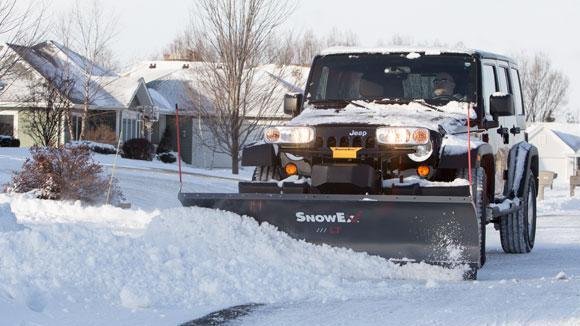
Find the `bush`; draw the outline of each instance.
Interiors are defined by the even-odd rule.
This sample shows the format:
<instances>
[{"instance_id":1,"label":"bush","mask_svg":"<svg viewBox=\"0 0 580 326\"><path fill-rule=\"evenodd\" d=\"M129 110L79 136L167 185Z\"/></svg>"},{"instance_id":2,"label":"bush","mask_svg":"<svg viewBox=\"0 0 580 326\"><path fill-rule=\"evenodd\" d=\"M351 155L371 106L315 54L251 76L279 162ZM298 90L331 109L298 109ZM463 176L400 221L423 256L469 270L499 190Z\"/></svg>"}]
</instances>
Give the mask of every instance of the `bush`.
<instances>
[{"instance_id":1,"label":"bush","mask_svg":"<svg viewBox=\"0 0 580 326\"><path fill-rule=\"evenodd\" d=\"M154 149L153 145L146 139L142 138L134 138L136 139L131 139L125 142L122 147L123 152L122 157L125 158L143 160L147 160L151 161L153 157Z\"/></svg>"},{"instance_id":2,"label":"bush","mask_svg":"<svg viewBox=\"0 0 580 326\"><path fill-rule=\"evenodd\" d=\"M102 166L93 160L87 146L74 146L66 147L62 146L57 148L31 147L31 157L26 160L20 171L15 173L10 183L5 190L9 192L23 193L34 192L37 198L57 200L77 200L90 204L100 204L105 203L110 181L109 177L103 174ZM116 205L124 200L117 181L113 180L111 190L110 203Z\"/></svg>"},{"instance_id":3,"label":"bush","mask_svg":"<svg viewBox=\"0 0 580 326\"><path fill-rule=\"evenodd\" d=\"M0 147L20 147L20 140L12 137L13 136L0 135Z\"/></svg>"},{"instance_id":4,"label":"bush","mask_svg":"<svg viewBox=\"0 0 580 326\"><path fill-rule=\"evenodd\" d=\"M11 142L10 147L20 147L20 140L15 138L13 138Z\"/></svg>"},{"instance_id":5,"label":"bush","mask_svg":"<svg viewBox=\"0 0 580 326\"><path fill-rule=\"evenodd\" d=\"M173 163L177 161L176 155L174 153L168 152L163 152L165 153L161 153L157 154L158 159L163 162L166 163Z\"/></svg>"},{"instance_id":6,"label":"bush","mask_svg":"<svg viewBox=\"0 0 580 326\"><path fill-rule=\"evenodd\" d=\"M69 143L73 146L84 146L88 147L91 151L96 153L108 155L112 154L116 154L116 147L112 145L108 144L98 143L92 141L88 141L84 140L85 141L72 141Z\"/></svg>"},{"instance_id":7,"label":"bush","mask_svg":"<svg viewBox=\"0 0 580 326\"><path fill-rule=\"evenodd\" d=\"M171 143L171 136L170 131L168 127L166 127L164 131L163 135L157 148L157 154L170 152L172 150Z\"/></svg>"},{"instance_id":8,"label":"bush","mask_svg":"<svg viewBox=\"0 0 580 326\"><path fill-rule=\"evenodd\" d=\"M98 126L88 129L86 132L84 139L92 141L99 143L103 143L112 145L116 145L117 141L117 136L114 130L110 127L103 124L98 125Z\"/></svg>"}]
</instances>

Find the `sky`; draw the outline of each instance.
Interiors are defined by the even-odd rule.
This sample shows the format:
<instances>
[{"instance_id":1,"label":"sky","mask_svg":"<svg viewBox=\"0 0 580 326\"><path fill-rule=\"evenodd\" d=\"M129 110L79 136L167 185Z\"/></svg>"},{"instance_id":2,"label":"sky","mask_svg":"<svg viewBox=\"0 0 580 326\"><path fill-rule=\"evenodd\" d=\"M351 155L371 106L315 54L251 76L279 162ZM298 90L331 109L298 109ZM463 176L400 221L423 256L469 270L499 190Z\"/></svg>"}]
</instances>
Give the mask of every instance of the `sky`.
<instances>
[{"instance_id":1,"label":"sky","mask_svg":"<svg viewBox=\"0 0 580 326\"><path fill-rule=\"evenodd\" d=\"M541 51L548 54L556 67L566 73L571 82L569 98L570 106L580 111L580 43L575 40L574 30L580 30L580 1L570 0L545 1L535 0L520 1L512 0L488 0L484 2L467 0L426 0L404 1L359 0L355 1L337 0L296 0L296 9L282 26L284 30L301 32L310 29L321 35L325 35L333 28L352 31L357 34L362 46L375 46L379 40L389 41L395 33L418 42L430 42L437 40L442 43L455 44L460 41L469 47L510 55L522 53L530 54ZM148 60L162 53L163 48L187 26L195 0L140 1L136 0L100 0L102 6L118 12L120 20L119 34L112 48L121 63L127 65L136 60ZM71 6L74 0L53 0L49 3L55 12L64 11Z\"/></svg>"}]
</instances>

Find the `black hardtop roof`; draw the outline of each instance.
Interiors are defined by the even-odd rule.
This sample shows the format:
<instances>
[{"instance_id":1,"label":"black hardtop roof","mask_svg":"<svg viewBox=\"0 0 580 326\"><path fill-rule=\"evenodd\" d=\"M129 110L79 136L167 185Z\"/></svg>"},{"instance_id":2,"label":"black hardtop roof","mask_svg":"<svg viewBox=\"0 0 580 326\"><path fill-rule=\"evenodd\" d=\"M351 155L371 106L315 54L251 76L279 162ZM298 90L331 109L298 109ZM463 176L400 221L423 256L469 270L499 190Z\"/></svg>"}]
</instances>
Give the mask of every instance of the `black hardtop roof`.
<instances>
[{"instance_id":1,"label":"black hardtop roof","mask_svg":"<svg viewBox=\"0 0 580 326\"><path fill-rule=\"evenodd\" d=\"M367 54L384 54L407 53L411 53L415 52L421 54L430 53L458 55L469 55L481 59L488 59L505 61L515 65L518 65L513 59L507 56L495 53L474 49L455 49L421 48L401 48L397 47L393 48L363 48L337 47L324 50L317 56L339 55L350 54L354 55Z\"/></svg>"}]
</instances>

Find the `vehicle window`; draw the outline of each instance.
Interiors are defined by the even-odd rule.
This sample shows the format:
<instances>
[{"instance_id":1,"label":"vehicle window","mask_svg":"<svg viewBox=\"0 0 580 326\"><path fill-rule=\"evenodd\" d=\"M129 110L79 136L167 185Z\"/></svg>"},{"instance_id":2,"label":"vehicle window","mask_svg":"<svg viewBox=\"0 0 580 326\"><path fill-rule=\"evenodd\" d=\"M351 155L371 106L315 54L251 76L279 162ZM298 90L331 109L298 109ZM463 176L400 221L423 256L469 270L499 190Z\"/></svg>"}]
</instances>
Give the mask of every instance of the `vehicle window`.
<instances>
[{"instance_id":1,"label":"vehicle window","mask_svg":"<svg viewBox=\"0 0 580 326\"><path fill-rule=\"evenodd\" d=\"M306 93L308 101L357 100L366 100L370 101L387 99L410 100L424 99L429 100L436 99L464 101L475 101L475 71L472 57L465 55L425 55L417 57L411 57L406 54L362 54L358 55L331 55L319 58L314 62L309 87Z\"/></svg>"},{"instance_id":2,"label":"vehicle window","mask_svg":"<svg viewBox=\"0 0 580 326\"><path fill-rule=\"evenodd\" d=\"M509 79L508 72L507 68L503 67L499 67L498 76L499 87L499 91L503 93L511 94L511 90L509 86Z\"/></svg>"},{"instance_id":3,"label":"vehicle window","mask_svg":"<svg viewBox=\"0 0 580 326\"><path fill-rule=\"evenodd\" d=\"M489 107L490 96L498 90L496 85L495 68L490 65L483 65L483 77L482 90L485 110L486 114L490 114L490 105Z\"/></svg>"},{"instance_id":4,"label":"vehicle window","mask_svg":"<svg viewBox=\"0 0 580 326\"><path fill-rule=\"evenodd\" d=\"M523 115L524 113L524 108L522 100L521 87L520 83L519 74L517 70L513 68L510 69L511 73L511 78L513 91L515 111L517 115Z\"/></svg>"}]
</instances>

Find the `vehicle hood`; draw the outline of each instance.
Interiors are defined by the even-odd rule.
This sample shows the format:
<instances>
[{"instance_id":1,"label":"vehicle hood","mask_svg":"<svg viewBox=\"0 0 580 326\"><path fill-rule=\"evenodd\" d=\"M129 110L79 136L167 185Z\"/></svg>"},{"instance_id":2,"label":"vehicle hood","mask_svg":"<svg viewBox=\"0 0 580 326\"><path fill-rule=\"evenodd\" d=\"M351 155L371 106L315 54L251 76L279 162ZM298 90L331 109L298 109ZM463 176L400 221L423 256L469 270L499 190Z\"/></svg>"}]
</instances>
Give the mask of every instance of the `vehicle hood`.
<instances>
[{"instance_id":1,"label":"vehicle hood","mask_svg":"<svg viewBox=\"0 0 580 326\"><path fill-rule=\"evenodd\" d=\"M355 104L349 104L343 108L315 108L311 105L307 105L301 114L287 123L287 125L298 125L313 126L335 124L363 124L389 126L422 127L437 131L441 127L448 133L452 133L459 128L464 129L465 127L469 103L452 101L443 106L438 106L439 111L431 109L419 103L399 104L381 104L359 101ZM476 112L470 108L470 115L473 120L477 117Z\"/></svg>"}]
</instances>

